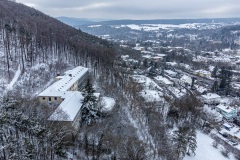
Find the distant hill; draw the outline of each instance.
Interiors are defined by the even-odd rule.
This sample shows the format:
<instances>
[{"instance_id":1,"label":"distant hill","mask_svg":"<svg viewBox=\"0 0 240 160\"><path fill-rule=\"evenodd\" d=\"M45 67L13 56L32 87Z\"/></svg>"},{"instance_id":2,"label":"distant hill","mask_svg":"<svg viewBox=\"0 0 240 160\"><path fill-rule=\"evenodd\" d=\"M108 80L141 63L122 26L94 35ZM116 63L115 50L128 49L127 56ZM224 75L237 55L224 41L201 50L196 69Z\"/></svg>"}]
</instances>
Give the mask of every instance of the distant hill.
<instances>
[{"instance_id":1,"label":"distant hill","mask_svg":"<svg viewBox=\"0 0 240 160\"><path fill-rule=\"evenodd\" d=\"M20 64L23 73L28 65L32 66L37 63L43 62L43 63L47 62L51 63L56 60L61 61L65 60L74 65L86 64L86 57L91 57L92 64L96 61L100 62L102 60L108 64L113 60L111 59L106 59L106 56L113 55L112 44L95 36L90 35L57 20L49 16L30 7L28 7L22 4L6 0L0 0L0 44L3 48L7 48L4 52L7 58L3 57L0 57L3 61L0 65L6 65L8 78L11 78L11 70ZM85 23L91 22L86 20L85 19Z\"/></svg>"},{"instance_id":2,"label":"distant hill","mask_svg":"<svg viewBox=\"0 0 240 160\"><path fill-rule=\"evenodd\" d=\"M202 19L163 19L145 20L118 20L104 21L96 24L113 25L119 25L136 24L172 24L179 25L177 24L195 23L231 23L240 22L240 18L206 18Z\"/></svg>"},{"instance_id":3,"label":"distant hill","mask_svg":"<svg viewBox=\"0 0 240 160\"><path fill-rule=\"evenodd\" d=\"M106 19L100 19L94 18L96 19L92 18L94 19L81 18L67 17L61 16L63 17L57 17L55 18L62 22L69 25L74 26L85 25L89 25L97 22L106 21Z\"/></svg>"},{"instance_id":4,"label":"distant hill","mask_svg":"<svg viewBox=\"0 0 240 160\"><path fill-rule=\"evenodd\" d=\"M73 26L80 25L85 25L89 24L94 23L94 22L87 19L82 18L78 18L66 17L57 17L55 18L62 22L69 25Z\"/></svg>"}]
</instances>

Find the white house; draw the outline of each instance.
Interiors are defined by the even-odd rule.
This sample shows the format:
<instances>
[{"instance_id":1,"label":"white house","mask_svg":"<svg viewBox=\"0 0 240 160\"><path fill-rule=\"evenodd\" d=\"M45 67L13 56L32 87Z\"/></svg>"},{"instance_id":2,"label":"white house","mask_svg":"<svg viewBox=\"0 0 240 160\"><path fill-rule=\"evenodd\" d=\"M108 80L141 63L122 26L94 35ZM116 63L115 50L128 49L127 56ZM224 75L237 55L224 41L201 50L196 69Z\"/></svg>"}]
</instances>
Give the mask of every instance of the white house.
<instances>
[{"instance_id":1,"label":"white house","mask_svg":"<svg viewBox=\"0 0 240 160\"><path fill-rule=\"evenodd\" d=\"M176 77L177 75L177 73L171 70L164 70L164 72L168 75L172 77Z\"/></svg>"},{"instance_id":2,"label":"white house","mask_svg":"<svg viewBox=\"0 0 240 160\"><path fill-rule=\"evenodd\" d=\"M158 76L154 78L159 81L161 83L168 86L173 86L173 82L166 78L161 76Z\"/></svg>"},{"instance_id":3,"label":"white house","mask_svg":"<svg viewBox=\"0 0 240 160\"><path fill-rule=\"evenodd\" d=\"M216 106L216 110L223 115L223 117L227 119L229 121L233 121L233 117L234 119L237 115L237 109L227 106L228 105L218 104L220 105Z\"/></svg>"},{"instance_id":4,"label":"white house","mask_svg":"<svg viewBox=\"0 0 240 160\"><path fill-rule=\"evenodd\" d=\"M185 84L191 85L192 83L192 78L186 75L184 75L179 79Z\"/></svg>"},{"instance_id":5,"label":"white house","mask_svg":"<svg viewBox=\"0 0 240 160\"><path fill-rule=\"evenodd\" d=\"M221 98L222 97L217 94L213 93L208 93L205 95L201 95L201 97L204 103L209 104L216 104L220 102Z\"/></svg>"}]
</instances>

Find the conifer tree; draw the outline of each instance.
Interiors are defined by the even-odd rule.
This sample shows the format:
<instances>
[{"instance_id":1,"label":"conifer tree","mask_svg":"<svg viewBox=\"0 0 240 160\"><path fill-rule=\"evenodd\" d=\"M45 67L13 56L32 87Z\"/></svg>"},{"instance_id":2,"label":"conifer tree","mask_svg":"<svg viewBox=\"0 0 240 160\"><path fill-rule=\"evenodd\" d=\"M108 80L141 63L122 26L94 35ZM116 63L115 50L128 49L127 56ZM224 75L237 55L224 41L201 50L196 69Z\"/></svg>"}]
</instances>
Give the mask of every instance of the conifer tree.
<instances>
[{"instance_id":1,"label":"conifer tree","mask_svg":"<svg viewBox=\"0 0 240 160\"><path fill-rule=\"evenodd\" d=\"M84 97L83 101L82 102L82 109L81 107L82 115L82 122L88 124L89 124L96 121L96 119L98 119L100 115L100 113L97 107L96 103L96 99L97 99L95 95L94 94L95 91L91 83L90 79L88 79L86 84L84 88L82 93Z\"/></svg>"},{"instance_id":2,"label":"conifer tree","mask_svg":"<svg viewBox=\"0 0 240 160\"><path fill-rule=\"evenodd\" d=\"M196 130L193 128L189 129L188 130L187 137L188 149L187 153L190 154L190 152L194 154L195 156L195 151L197 147L196 136Z\"/></svg>"},{"instance_id":3,"label":"conifer tree","mask_svg":"<svg viewBox=\"0 0 240 160\"><path fill-rule=\"evenodd\" d=\"M179 129L178 130L174 132L174 136L173 139L175 143L177 155L178 159L182 159L185 155L187 150L187 141L186 137L187 133L187 128L185 127L179 127Z\"/></svg>"},{"instance_id":4,"label":"conifer tree","mask_svg":"<svg viewBox=\"0 0 240 160\"><path fill-rule=\"evenodd\" d=\"M211 89L212 94L213 93L216 93L218 91L219 85L218 87L218 82L216 81L215 80Z\"/></svg>"},{"instance_id":5,"label":"conifer tree","mask_svg":"<svg viewBox=\"0 0 240 160\"><path fill-rule=\"evenodd\" d=\"M216 78L217 76L218 68L219 67L215 66L211 74L212 77Z\"/></svg>"}]
</instances>

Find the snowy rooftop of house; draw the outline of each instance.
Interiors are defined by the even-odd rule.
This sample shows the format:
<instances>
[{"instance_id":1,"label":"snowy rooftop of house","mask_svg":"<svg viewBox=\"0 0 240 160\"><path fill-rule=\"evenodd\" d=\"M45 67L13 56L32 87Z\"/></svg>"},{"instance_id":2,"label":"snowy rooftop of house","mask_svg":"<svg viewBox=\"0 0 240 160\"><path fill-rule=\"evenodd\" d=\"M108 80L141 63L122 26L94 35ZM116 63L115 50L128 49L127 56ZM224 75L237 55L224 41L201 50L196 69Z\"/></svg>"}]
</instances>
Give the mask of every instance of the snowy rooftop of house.
<instances>
[{"instance_id":1,"label":"snowy rooftop of house","mask_svg":"<svg viewBox=\"0 0 240 160\"><path fill-rule=\"evenodd\" d=\"M156 56L152 57L152 59L163 59L163 57L159 56Z\"/></svg>"},{"instance_id":2,"label":"snowy rooftop of house","mask_svg":"<svg viewBox=\"0 0 240 160\"><path fill-rule=\"evenodd\" d=\"M66 91L77 81L84 75L88 72L89 69L81 66L79 66L71 70L67 71L66 71L64 76L59 76L56 78L61 78L61 79L57 81L50 86L41 93L40 92L39 96L57 96L57 95L61 96L59 92L63 92Z\"/></svg>"},{"instance_id":3,"label":"snowy rooftop of house","mask_svg":"<svg viewBox=\"0 0 240 160\"><path fill-rule=\"evenodd\" d=\"M208 74L212 74L208 71L204 70L200 69L202 70L195 70L195 74L196 73Z\"/></svg>"},{"instance_id":4,"label":"snowy rooftop of house","mask_svg":"<svg viewBox=\"0 0 240 160\"><path fill-rule=\"evenodd\" d=\"M139 83L145 83L146 81L146 77L142 75L133 75L132 78Z\"/></svg>"},{"instance_id":5,"label":"snowy rooftop of house","mask_svg":"<svg viewBox=\"0 0 240 160\"><path fill-rule=\"evenodd\" d=\"M171 70L165 70L163 71L170 75L176 75L177 73Z\"/></svg>"},{"instance_id":6,"label":"snowy rooftop of house","mask_svg":"<svg viewBox=\"0 0 240 160\"><path fill-rule=\"evenodd\" d=\"M202 97L208 100L221 98L222 97L217 94L213 93L207 93L206 95L202 95Z\"/></svg>"},{"instance_id":7,"label":"snowy rooftop of house","mask_svg":"<svg viewBox=\"0 0 240 160\"><path fill-rule=\"evenodd\" d=\"M149 59L151 58L151 55L144 55L141 57Z\"/></svg>"},{"instance_id":8,"label":"snowy rooftop of house","mask_svg":"<svg viewBox=\"0 0 240 160\"><path fill-rule=\"evenodd\" d=\"M235 111L235 109L231 107L221 104L220 104L217 106L216 107L223 111L227 113L231 113L231 112Z\"/></svg>"},{"instance_id":9,"label":"snowy rooftop of house","mask_svg":"<svg viewBox=\"0 0 240 160\"><path fill-rule=\"evenodd\" d=\"M81 109L83 97L81 92L75 91L68 91L64 93L61 98L65 99L63 101L57 108L53 113L48 119L48 120L53 121L73 121L77 115L80 109ZM99 99L100 93L94 93L95 97L96 95L97 99Z\"/></svg>"},{"instance_id":10,"label":"snowy rooftop of house","mask_svg":"<svg viewBox=\"0 0 240 160\"><path fill-rule=\"evenodd\" d=\"M80 109L82 105L83 96L82 96L81 92L76 92L78 91L72 92L73 91L69 91L65 93L65 97L66 97L64 100L53 113L49 118L48 120L53 121L73 121Z\"/></svg>"},{"instance_id":11,"label":"snowy rooftop of house","mask_svg":"<svg viewBox=\"0 0 240 160\"><path fill-rule=\"evenodd\" d=\"M186 83L187 83L191 84L192 82L192 78L186 75L183 75L180 80Z\"/></svg>"},{"instance_id":12,"label":"snowy rooftop of house","mask_svg":"<svg viewBox=\"0 0 240 160\"><path fill-rule=\"evenodd\" d=\"M174 66L178 64L175 62L166 62L167 66L168 65Z\"/></svg>"},{"instance_id":13,"label":"snowy rooftop of house","mask_svg":"<svg viewBox=\"0 0 240 160\"><path fill-rule=\"evenodd\" d=\"M164 83L170 85L174 83L172 82L168 79L164 77L160 76L156 76L158 77L155 77L155 79L160 81Z\"/></svg>"},{"instance_id":14,"label":"snowy rooftop of house","mask_svg":"<svg viewBox=\"0 0 240 160\"><path fill-rule=\"evenodd\" d=\"M167 55L165 54L157 54L157 56L164 57Z\"/></svg>"}]
</instances>

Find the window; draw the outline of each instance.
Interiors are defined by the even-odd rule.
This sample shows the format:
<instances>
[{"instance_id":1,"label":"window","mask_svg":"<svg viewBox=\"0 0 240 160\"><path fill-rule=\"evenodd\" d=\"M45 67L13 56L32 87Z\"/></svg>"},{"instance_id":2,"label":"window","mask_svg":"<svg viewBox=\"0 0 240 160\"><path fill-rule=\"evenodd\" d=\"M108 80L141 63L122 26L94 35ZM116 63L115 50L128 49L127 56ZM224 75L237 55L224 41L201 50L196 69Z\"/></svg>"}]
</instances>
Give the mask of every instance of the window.
<instances>
[{"instance_id":1,"label":"window","mask_svg":"<svg viewBox=\"0 0 240 160\"><path fill-rule=\"evenodd\" d=\"M57 97L55 97L55 100L57 100Z\"/></svg>"},{"instance_id":2,"label":"window","mask_svg":"<svg viewBox=\"0 0 240 160\"><path fill-rule=\"evenodd\" d=\"M51 97L49 97L49 101L51 101Z\"/></svg>"},{"instance_id":3,"label":"window","mask_svg":"<svg viewBox=\"0 0 240 160\"><path fill-rule=\"evenodd\" d=\"M42 97L43 100L45 100L45 97Z\"/></svg>"}]
</instances>

